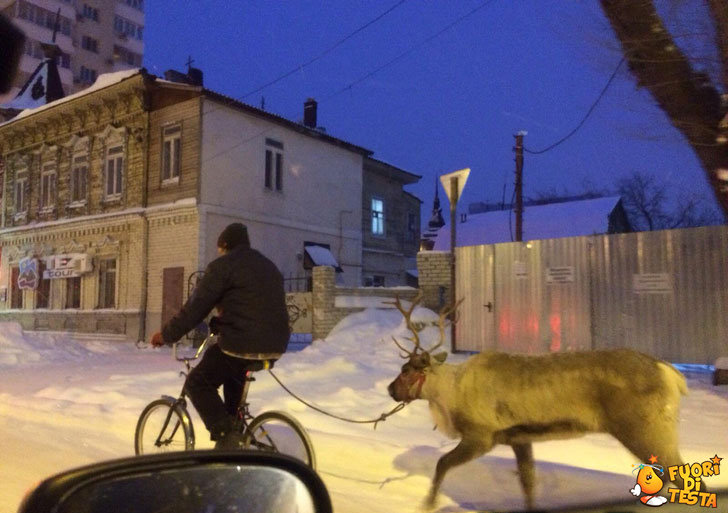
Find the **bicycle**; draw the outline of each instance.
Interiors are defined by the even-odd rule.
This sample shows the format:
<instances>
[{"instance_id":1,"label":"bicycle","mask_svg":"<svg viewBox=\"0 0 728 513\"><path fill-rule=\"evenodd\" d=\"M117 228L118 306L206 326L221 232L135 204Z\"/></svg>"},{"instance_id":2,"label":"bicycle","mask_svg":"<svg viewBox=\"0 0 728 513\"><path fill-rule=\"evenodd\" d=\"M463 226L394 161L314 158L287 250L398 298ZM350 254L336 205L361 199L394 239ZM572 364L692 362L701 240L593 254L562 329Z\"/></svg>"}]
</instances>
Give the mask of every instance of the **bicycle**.
<instances>
[{"instance_id":1,"label":"bicycle","mask_svg":"<svg viewBox=\"0 0 728 513\"><path fill-rule=\"evenodd\" d=\"M243 435L243 445L245 449L251 448L288 455L297 458L315 470L316 464L313 445L305 429L294 417L283 411L267 411L254 417L250 412L247 397L251 381L255 381L253 372L267 368L266 361L261 361L260 368L249 369L245 372L242 396L237 409L236 425ZM194 427L187 407L186 394L183 386L178 398L164 395L153 401L144 408L138 420L135 431L135 451L137 455L174 450L193 450L195 443ZM199 358L207 345L215 335L211 334L206 337L193 356L177 356L177 344L173 344L173 355L174 359L185 364L186 370L179 373L186 377L191 369L190 362Z\"/></svg>"}]
</instances>

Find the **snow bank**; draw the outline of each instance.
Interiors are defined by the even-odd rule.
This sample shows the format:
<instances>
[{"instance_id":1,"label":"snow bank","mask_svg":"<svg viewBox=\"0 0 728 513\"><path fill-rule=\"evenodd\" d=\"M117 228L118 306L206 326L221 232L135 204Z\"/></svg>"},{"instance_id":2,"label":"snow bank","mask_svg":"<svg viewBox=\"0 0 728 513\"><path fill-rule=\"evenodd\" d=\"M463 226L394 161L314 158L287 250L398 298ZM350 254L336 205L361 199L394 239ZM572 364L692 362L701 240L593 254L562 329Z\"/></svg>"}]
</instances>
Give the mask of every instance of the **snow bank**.
<instances>
[{"instance_id":1,"label":"snow bank","mask_svg":"<svg viewBox=\"0 0 728 513\"><path fill-rule=\"evenodd\" d=\"M68 334L54 333L41 333L35 332L31 335L26 335L18 322L0 322L0 368L25 364L38 363L80 361L97 356L121 350L124 344L99 341L78 342L72 339Z\"/></svg>"}]
</instances>

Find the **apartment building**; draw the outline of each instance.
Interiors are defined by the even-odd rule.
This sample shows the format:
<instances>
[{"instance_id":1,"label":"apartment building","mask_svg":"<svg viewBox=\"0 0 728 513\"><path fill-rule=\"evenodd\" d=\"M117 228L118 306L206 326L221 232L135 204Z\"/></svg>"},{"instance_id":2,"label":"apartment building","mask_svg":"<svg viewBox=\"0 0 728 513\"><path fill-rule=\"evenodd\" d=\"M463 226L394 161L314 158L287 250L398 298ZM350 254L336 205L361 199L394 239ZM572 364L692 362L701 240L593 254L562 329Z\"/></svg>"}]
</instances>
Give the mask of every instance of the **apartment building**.
<instances>
[{"instance_id":1,"label":"apartment building","mask_svg":"<svg viewBox=\"0 0 728 513\"><path fill-rule=\"evenodd\" d=\"M54 37L60 51L57 61L63 89L66 94L72 94L92 84L100 74L141 67L144 53L144 0L0 0L0 11L14 22L26 35L25 51L15 81L15 89L10 93L15 94L44 59L42 44L51 42Z\"/></svg>"}]
</instances>

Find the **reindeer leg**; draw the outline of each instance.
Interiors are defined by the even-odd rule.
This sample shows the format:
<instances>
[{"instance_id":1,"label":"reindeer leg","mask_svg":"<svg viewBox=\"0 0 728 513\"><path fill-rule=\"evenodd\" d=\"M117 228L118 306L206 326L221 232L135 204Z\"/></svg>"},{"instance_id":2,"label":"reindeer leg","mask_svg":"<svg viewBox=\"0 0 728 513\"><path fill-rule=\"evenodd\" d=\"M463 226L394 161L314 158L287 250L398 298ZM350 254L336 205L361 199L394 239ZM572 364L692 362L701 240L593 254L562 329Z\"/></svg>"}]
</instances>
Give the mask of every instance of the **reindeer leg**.
<instances>
[{"instance_id":1,"label":"reindeer leg","mask_svg":"<svg viewBox=\"0 0 728 513\"><path fill-rule=\"evenodd\" d=\"M529 510L533 508L533 491L535 480L535 476L532 443L524 443L522 444L512 444L512 448L515 454L517 462L519 476L521 484L526 500L526 506Z\"/></svg>"},{"instance_id":2,"label":"reindeer leg","mask_svg":"<svg viewBox=\"0 0 728 513\"><path fill-rule=\"evenodd\" d=\"M439 489L446 473L450 468L467 462L482 455L493 447L493 443L491 438L479 439L462 439L458 445L451 451L443 456L438 460L430 491L425 501L425 506L431 508L434 506Z\"/></svg>"}]
</instances>

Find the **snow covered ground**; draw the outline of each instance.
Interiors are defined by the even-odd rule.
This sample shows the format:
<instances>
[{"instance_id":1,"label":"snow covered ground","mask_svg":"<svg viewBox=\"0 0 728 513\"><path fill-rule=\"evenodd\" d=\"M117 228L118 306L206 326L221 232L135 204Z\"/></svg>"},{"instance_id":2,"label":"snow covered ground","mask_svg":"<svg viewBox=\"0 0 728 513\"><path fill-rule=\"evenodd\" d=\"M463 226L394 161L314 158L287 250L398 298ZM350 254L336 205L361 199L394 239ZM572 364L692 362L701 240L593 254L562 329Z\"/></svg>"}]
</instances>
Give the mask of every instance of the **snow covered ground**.
<instances>
[{"instance_id":1,"label":"snow covered ground","mask_svg":"<svg viewBox=\"0 0 728 513\"><path fill-rule=\"evenodd\" d=\"M25 492L46 476L74 466L133 454L133 432L139 413L148 402L163 394L176 395L181 387L180 366L171 359L171 349L138 348L131 343L79 341L59 334L24 334L16 324L0 324L0 512L13 513ZM337 513L416 512L427 490L437 458L456 444L434 431L425 402L418 400L373 430L371 426L345 423L314 412L287 395L267 373L260 373L250 392L253 410L282 409L291 412L307 427L315 446L320 473L330 491ZM397 310L370 309L343 319L326 340L318 340L301 351L287 353L276 365L277 374L287 386L321 407L340 415L363 419L373 418L395 406L386 393L386 386L396 375L402 362L390 336L402 337L408 333ZM539 443L534 447L537 464L537 504L544 507L630 497L628 490L635 484L631 466L638 462L608 435L592 435L575 440ZM445 479L438 507L445 512L523 507L511 449L499 446L487 455L450 472ZM728 457L728 387L712 388L709 374L689 374L690 395L683 399L680 430L682 456L688 461L702 461L716 454ZM212 447L195 412L192 417L198 429L198 447ZM728 486L728 471L706 481L712 488ZM437 318L432 312L419 308L414 315L424 319ZM428 329L422 337L426 346L433 341L437 331ZM467 356L451 354L449 362L463 361Z\"/></svg>"}]
</instances>

